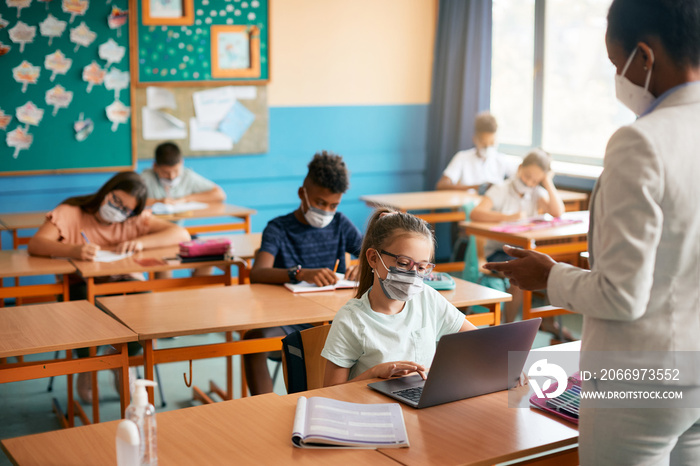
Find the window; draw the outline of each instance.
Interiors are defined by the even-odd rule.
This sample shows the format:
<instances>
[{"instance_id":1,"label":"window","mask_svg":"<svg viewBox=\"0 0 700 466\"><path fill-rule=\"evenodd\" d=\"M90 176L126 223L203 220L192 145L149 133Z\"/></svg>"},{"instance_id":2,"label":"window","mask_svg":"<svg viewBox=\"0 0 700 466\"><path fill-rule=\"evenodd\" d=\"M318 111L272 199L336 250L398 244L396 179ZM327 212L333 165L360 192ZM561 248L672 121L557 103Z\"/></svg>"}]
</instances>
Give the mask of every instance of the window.
<instances>
[{"instance_id":1,"label":"window","mask_svg":"<svg viewBox=\"0 0 700 466\"><path fill-rule=\"evenodd\" d=\"M608 139L617 128L634 120L634 115L615 99L614 77L615 69L608 59L605 44L606 17L610 0L493 0L493 39L491 108L499 122L499 141L503 151L523 155L530 147L541 146L558 160L600 165Z\"/></svg>"}]
</instances>

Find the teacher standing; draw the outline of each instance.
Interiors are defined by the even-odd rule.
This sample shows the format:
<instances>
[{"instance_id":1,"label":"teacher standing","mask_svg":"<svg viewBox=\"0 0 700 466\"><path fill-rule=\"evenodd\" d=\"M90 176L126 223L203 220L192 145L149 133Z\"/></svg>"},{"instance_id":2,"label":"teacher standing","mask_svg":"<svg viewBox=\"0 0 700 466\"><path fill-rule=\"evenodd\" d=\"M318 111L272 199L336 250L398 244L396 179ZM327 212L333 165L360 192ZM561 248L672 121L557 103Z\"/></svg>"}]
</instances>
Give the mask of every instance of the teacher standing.
<instances>
[{"instance_id":1,"label":"teacher standing","mask_svg":"<svg viewBox=\"0 0 700 466\"><path fill-rule=\"evenodd\" d=\"M661 351L678 359L681 351L700 351L700 0L614 0L609 10L606 43L609 58L618 70L615 79L617 98L640 117L631 125L621 128L609 139L604 160L604 169L592 193L589 241L591 271L552 261L550 257L536 252L510 248L505 251L518 259L485 266L504 273L516 286L531 290L546 288L552 304L584 314L581 363L583 369L590 351L628 351L617 355L646 351ZM700 405L659 408L596 408L594 403L581 400L579 457L584 465L700 464ZM700 392L700 370L685 376L684 388L692 395ZM596 389L595 381L584 382L583 391ZM656 388L670 387L666 382L656 382Z\"/></svg>"}]
</instances>

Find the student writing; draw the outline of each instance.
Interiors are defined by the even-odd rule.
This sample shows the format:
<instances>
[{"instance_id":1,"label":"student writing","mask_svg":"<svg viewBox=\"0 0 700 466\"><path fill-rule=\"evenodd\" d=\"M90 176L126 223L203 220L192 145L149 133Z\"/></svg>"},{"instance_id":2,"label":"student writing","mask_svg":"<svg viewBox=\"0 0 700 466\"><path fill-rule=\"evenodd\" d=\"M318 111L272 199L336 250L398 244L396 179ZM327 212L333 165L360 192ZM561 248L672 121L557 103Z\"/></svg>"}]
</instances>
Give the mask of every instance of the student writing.
<instances>
[{"instance_id":1,"label":"student writing","mask_svg":"<svg viewBox=\"0 0 700 466\"><path fill-rule=\"evenodd\" d=\"M300 201L299 207L291 213L271 220L263 231L261 246L250 274L250 282L280 284L290 282L306 281L321 286L331 285L338 281L333 269L338 264L337 271L350 280L356 280L358 273L357 267L346 265L345 254L359 255L362 237L360 232L345 215L338 211L339 205L349 186L349 175L346 165L341 156L324 151L315 155L308 166L308 173L297 193ZM267 366L267 353L244 355L246 375L251 394L272 392L272 383ZM244 338L253 338L281 336L309 326L299 325L254 330L246 333Z\"/></svg>"},{"instance_id":2,"label":"student writing","mask_svg":"<svg viewBox=\"0 0 700 466\"><path fill-rule=\"evenodd\" d=\"M442 335L475 329L459 311L434 289L424 285L423 280L433 269L434 238L427 223L410 214L378 209L370 219L360 254L360 281L356 296L340 309L333 321L321 356L328 360L324 382L326 386L357 380L402 376L415 372L424 376L436 351L436 342Z\"/></svg>"}]
</instances>

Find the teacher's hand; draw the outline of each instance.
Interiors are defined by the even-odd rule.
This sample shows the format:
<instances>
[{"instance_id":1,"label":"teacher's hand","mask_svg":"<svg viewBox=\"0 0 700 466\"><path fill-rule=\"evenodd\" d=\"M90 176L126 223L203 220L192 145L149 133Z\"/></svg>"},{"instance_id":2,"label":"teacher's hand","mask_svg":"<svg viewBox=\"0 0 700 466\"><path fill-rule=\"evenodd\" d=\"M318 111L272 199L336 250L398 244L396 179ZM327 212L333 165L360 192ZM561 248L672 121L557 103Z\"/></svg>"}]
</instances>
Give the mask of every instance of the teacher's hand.
<instances>
[{"instance_id":1,"label":"teacher's hand","mask_svg":"<svg viewBox=\"0 0 700 466\"><path fill-rule=\"evenodd\" d=\"M551 269L556 263L552 258L547 255L534 251L511 247L506 245L503 252L517 259L504 262L498 262L488 263L483 266L486 269L499 272L509 279L513 285L525 290L537 290L546 288L549 274Z\"/></svg>"}]
</instances>

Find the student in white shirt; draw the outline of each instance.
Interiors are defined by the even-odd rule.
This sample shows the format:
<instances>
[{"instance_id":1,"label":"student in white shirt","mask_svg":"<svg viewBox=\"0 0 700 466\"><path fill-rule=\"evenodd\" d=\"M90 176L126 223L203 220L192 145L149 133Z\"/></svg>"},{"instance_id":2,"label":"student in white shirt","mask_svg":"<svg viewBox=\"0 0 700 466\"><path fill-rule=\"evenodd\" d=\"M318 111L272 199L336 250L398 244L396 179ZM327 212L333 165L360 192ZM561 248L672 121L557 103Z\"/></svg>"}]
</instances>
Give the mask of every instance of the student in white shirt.
<instances>
[{"instance_id":1,"label":"student in white shirt","mask_svg":"<svg viewBox=\"0 0 700 466\"><path fill-rule=\"evenodd\" d=\"M515 175L516 165L505 156L496 150L496 134L498 127L495 117L486 111L476 115L473 140L475 147L456 153L444 171L436 186L437 190L458 189L468 190L474 189L486 190L490 185L502 183L504 179Z\"/></svg>"},{"instance_id":2,"label":"student in white shirt","mask_svg":"<svg viewBox=\"0 0 700 466\"><path fill-rule=\"evenodd\" d=\"M550 156L545 152L539 149L533 149L524 159L515 176L501 184L492 186L485 194L481 202L471 212L470 219L479 222L494 222L515 221L535 216L540 213L547 213L558 218L564 211L564 205L552 181L554 174L550 168ZM522 303L522 291L517 287L511 286L508 292L513 295L513 300L505 305L505 313L506 322L513 322ZM503 250L503 243L491 240L486 243L484 254L488 262L496 262L511 259ZM556 332L557 330L552 319L543 320L543 329ZM570 339L568 333L565 338Z\"/></svg>"},{"instance_id":3,"label":"student in white shirt","mask_svg":"<svg viewBox=\"0 0 700 466\"><path fill-rule=\"evenodd\" d=\"M430 286L424 286L423 277L430 274L434 266L431 262L434 250L434 238L427 223L410 214L378 209L371 218L362 245L360 257L360 278L356 297L343 306L336 315L321 355L328 360L324 382L326 386L343 383L349 380L361 380L378 377L385 378L401 376L416 372L423 376L431 363L436 349L436 341L445 334L471 330L475 328L455 307Z\"/></svg>"}]
</instances>

